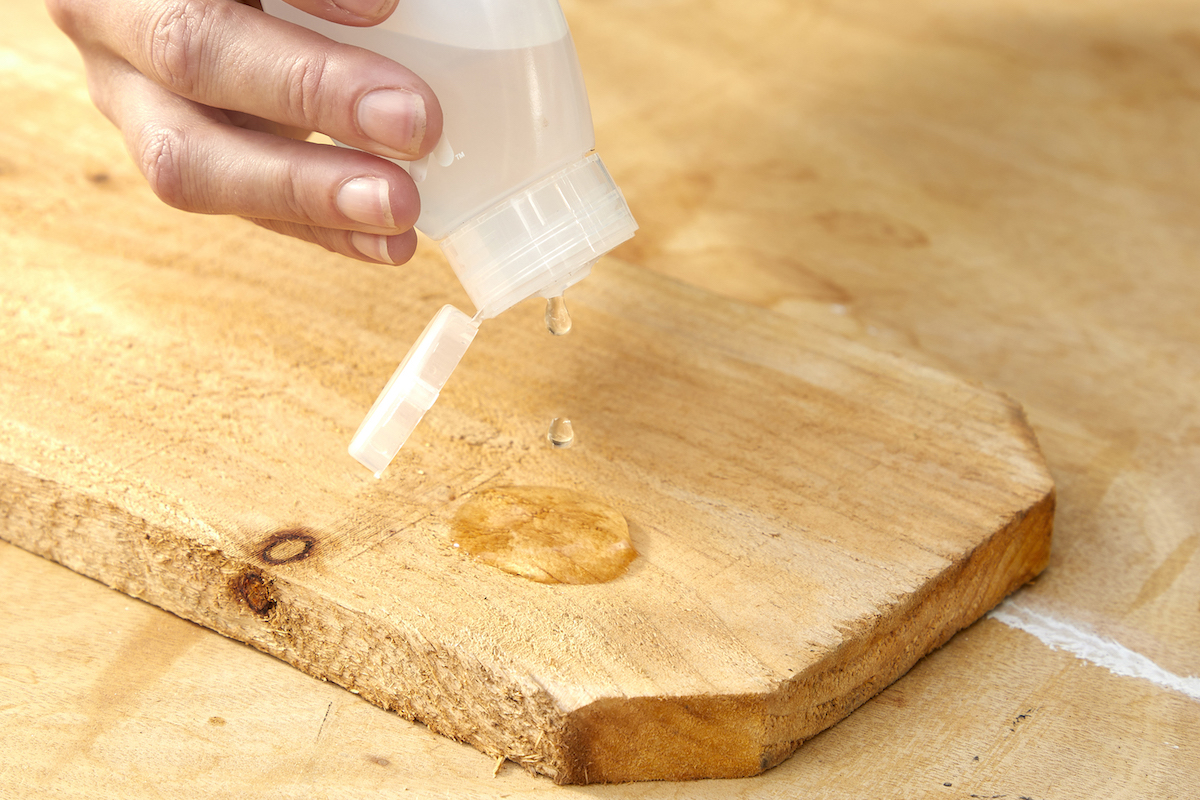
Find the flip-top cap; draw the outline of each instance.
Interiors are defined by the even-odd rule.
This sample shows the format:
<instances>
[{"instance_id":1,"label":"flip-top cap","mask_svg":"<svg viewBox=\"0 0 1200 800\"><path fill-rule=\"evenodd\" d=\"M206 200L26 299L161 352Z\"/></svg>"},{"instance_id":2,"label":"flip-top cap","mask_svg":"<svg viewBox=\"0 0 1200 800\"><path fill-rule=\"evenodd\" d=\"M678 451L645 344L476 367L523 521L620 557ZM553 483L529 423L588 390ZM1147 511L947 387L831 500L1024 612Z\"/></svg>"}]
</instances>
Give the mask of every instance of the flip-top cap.
<instances>
[{"instance_id":1,"label":"flip-top cap","mask_svg":"<svg viewBox=\"0 0 1200 800\"><path fill-rule=\"evenodd\" d=\"M424 415L433 405L443 387L467 350L478 330L478 323L457 308L447 304L435 316L421 334L382 391L354 436L349 448L350 454L379 477L407 440Z\"/></svg>"},{"instance_id":2,"label":"flip-top cap","mask_svg":"<svg viewBox=\"0 0 1200 800\"><path fill-rule=\"evenodd\" d=\"M483 320L493 317L526 298L537 295L551 298L585 277L599 257L632 236L638 227L621 193L598 155L594 153L516 192L440 240L440 246Z\"/></svg>"}]
</instances>

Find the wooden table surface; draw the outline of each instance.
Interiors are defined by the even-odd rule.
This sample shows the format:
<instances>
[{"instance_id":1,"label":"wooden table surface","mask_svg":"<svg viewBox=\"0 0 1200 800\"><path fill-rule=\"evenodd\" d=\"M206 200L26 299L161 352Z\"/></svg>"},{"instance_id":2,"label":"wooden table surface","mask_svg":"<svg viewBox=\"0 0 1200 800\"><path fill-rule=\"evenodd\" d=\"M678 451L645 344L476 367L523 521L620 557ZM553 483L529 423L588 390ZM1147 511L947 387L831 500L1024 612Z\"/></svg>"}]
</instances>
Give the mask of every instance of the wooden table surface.
<instances>
[{"instance_id":1,"label":"wooden table surface","mask_svg":"<svg viewBox=\"0 0 1200 800\"><path fill-rule=\"evenodd\" d=\"M1200 10L1178 2L833 2L569 2L565 3L591 93L600 148L643 228L616 256L717 293L786 314L1002 390L1024 404L1058 485L1059 503L1051 565L1039 581L929 657L886 691L764 776L744 780L561 788L480 755L270 658L12 547L0 543L0 796L34 797L42 785L65 797L547 797L562 794L614 797L1187 797L1200 782L1200 292ZM0 181L17 167L4 153L38 138L47 125L79 124L80 136L61 156L82 191L101 183L144 192L115 132L101 127L88 103L78 58L35 0L9 0L0 34ZM74 197L57 187L41 197L0 194L0 253L30 234L22 215L45 213L70 224Z\"/></svg>"}]
</instances>

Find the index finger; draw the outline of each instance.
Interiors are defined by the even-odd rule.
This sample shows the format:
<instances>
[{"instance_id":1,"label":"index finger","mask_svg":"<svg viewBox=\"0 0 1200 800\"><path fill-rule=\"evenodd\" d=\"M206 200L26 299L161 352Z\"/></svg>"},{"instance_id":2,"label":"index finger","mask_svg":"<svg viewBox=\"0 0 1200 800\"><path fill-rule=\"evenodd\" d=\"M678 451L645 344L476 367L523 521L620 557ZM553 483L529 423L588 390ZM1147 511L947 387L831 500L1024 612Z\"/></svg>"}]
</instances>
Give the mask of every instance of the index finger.
<instances>
[{"instance_id":1,"label":"index finger","mask_svg":"<svg viewBox=\"0 0 1200 800\"><path fill-rule=\"evenodd\" d=\"M377 24L387 18L395 8L397 0L340 0L336 3L325 0L278 0L316 17L340 24L351 26L367 26ZM235 2L262 10L262 0L235 0Z\"/></svg>"},{"instance_id":2,"label":"index finger","mask_svg":"<svg viewBox=\"0 0 1200 800\"><path fill-rule=\"evenodd\" d=\"M109 21L101 37L104 44L148 77L177 94L209 106L257 115L285 125L317 130L351 146L392 158L413 159L428 153L441 135L441 108L428 85L408 69L380 55L341 43L230 0L162 0L156 3L110 3L99 1Z\"/></svg>"}]
</instances>

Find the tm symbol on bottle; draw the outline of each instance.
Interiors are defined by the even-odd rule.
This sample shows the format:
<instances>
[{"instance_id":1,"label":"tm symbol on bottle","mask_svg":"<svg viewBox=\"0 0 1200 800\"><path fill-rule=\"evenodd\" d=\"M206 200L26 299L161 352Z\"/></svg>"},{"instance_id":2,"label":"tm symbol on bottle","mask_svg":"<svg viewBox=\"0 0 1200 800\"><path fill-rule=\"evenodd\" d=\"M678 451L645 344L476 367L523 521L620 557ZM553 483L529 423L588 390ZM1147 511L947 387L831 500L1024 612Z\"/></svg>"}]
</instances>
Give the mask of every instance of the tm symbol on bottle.
<instances>
[{"instance_id":1,"label":"tm symbol on bottle","mask_svg":"<svg viewBox=\"0 0 1200 800\"><path fill-rule=\"evenodd\" d=\"M465 157L465 153L460 151L461 152L456 153L454 157L456 160L460 160L464 158Z\"/></svg>"}]
</instances>

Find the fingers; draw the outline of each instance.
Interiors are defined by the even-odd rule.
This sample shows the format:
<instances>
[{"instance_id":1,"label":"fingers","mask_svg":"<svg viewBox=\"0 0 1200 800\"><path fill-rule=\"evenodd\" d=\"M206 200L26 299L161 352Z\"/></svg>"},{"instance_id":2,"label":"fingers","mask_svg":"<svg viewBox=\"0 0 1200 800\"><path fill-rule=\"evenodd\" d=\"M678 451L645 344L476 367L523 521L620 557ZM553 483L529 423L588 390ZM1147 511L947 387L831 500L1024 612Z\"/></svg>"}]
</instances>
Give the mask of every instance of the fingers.
<instances>
[{"instance_id":1,"label":"fingers","mask_svg":"<svg viewBox=\"0 0 1200 800\"><path fill-rule=\"evenodd\" d=\"M378 24L387 18L396 7L397 0L338 0L334 3L329 0L283 0L290 5L307 13L336 23L353 26L366 26ZM244 3L257 3L261 9L260 0L237 0Z\"/></svg>"},{"instance_id":2,"label":"fingers","mask_svg":"<svg viewBox=\"0 0 1200 800\"><path fill-rule=\"evenodd\" d=\"M419 214L419 198L410 176L396 164L353 150L299 141L231 124L225 112L198 105L168 92L125 65L113 65L98 103L119 124L129 149L154 192L168 204L189 211L240 215L254 220L265 227L311 241L351 257L386 263L402 263L412 255L416 240L411 229Z\"/></svg>"},{"instance_id":3,"label":"fingers","mask_svg":"<svg viewBox=\"0 0 1200 800\"><path fill-rule=\"evenodd\" d=\"M171 92L209 106L258 116L286 126L320 131L351 146L394 158L413 159L429 153L441 134L441 110L430 88L411 71L377 54L334 42L310 31L230 0L160 0L138 3L77 0L104 23L91 30L98 43ZM362 24L365 19L346 10L370 2L333 4L309 0L337 22L344 13Z\"/></svg>"},{"instance_id":4,"label":"fingers","mask_svg":"<svg viewBox=\"0 0 1200 800\"><path fill-rule=\"evenodd\" d=\"M327 229L276 220L252 219L255 223L275 232L318 244L331 251L361 260L390 264L403 264L413 257L417 244L417 237L414 229L395 235L386 235Z\"/></svg>"},{"instance_id":5,"label":"fingers","mask_svg":"<svg viewBox=\"0 0 1200 800\"><path fill-rule=\"evenodd\" d=\"M356 259L401 264L415 252L419 201L411 177L397 165L361 152L296 140L316 129L352 146L381 155L410 159L427 154L441 135L441 110L428 86L404 67L367 51L342 45L256 10L256 0L46 0L56 23L76 42L87 66L89 91L97 105L122 131L129 149L157 195L169 204L184 210L242 215L269 229L312 242ZM297 7L308 5L327 19L361 25L388 14L397 0L293 0Z\"/></svg>"}]
</instances>

